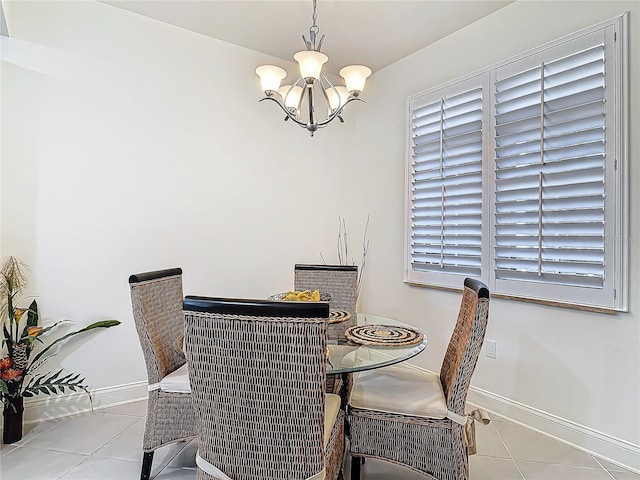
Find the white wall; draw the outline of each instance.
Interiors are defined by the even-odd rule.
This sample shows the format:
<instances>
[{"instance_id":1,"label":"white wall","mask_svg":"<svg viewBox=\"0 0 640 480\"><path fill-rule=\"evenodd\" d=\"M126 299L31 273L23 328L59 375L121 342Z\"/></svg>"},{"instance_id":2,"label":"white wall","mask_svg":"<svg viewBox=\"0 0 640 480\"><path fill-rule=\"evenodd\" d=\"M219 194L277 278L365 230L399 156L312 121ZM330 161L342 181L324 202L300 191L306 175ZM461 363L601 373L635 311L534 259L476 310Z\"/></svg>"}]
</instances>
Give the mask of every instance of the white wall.
<instances>
[{"instance_id":1,"label":"white wall","mask_svg":"<svg viewBox=\"0 0 640 480\"><path fill-rule=\"evenodd\" d=\"M403 283L403 224L405 191L406 97L470 73L577 30L616 16L626 10L630 11L630 80L631 132L638 132L640 109L638 98L640 47L640 2L553 2L519 1L374 74L367 88L367 111L358 118L356 138L360 147L355 158L361 172L368 172L358 196L363 211L370 212L373 222L370 232L371 246L361 308L368 311L395 316L423 327L429 335L429 345L426 352L415 358L415 364L438 371L456 317L460 294L410 286ZM640 151L637 135L632 134L630 145L631 222L630 255L630 312L616 315L598 314L497 299L492 300L487 338L497 341L497 359L481 357L472 382L476 389L470 398L529 423L540 421L536 426L581 446L640 469L640 408L640 318L638 293L640 281L639 217Z\"/></svg>"},{"instance_id":2,"label":"white wall","mask_svg":"<svg viewBox=\"0 0 640 480\"><path fill-rule=\"evenodd\" d=\"M255 66L274 62L293 71L293 66L255 52L170 26L97 2L4 2L11 38L2 40L2 256L17 255L30 266L31 292L38 295L43 314L48 317L66 316L81 325L103 318L118 318L124 324L67 346L58 358L68 370L82 372L93 389L146 381L146 373L132 318L127 278L133 273L178 266L184 269L184 293L262 298L293 287L293 263L321 263L320 250L329 262L336 261L335 241L339 214L349 217L350 150L354 121L345 114L346 124L331 124L311 138L305 130L282 120L284 115L272 102L257 103L261 96Z\"/></svg>"}]
</instances>

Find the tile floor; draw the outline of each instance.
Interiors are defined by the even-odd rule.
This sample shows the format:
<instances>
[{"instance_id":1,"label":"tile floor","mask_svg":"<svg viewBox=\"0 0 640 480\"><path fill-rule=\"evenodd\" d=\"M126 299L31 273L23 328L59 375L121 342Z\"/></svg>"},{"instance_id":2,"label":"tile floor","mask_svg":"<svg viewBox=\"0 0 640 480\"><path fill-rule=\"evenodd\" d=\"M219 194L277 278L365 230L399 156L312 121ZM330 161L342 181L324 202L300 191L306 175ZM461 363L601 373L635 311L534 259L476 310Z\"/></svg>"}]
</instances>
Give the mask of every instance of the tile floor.
<instances>
[{"instance_id":1,"label":"tile floor","mask_svg":"<svg viewBox=\"0 0 640 480\"><path fill-rule=\"evenodd\" d=\"M25 426L25 435L19 443L0 446L0 479L5 480L138 480L141 467L141 450L146 402L136 402L129 404L100 410L90 413ZM494 416L489 426L477 426L478 454L470 457L471 480L640 480L640 476L534 432ZM152 475L158 480L196 480L195 459L197 443L193 441L162 448L155 453ZM381 461L367 460L362 469L362 480L420 480L424 477L408 470ZM349 461L347 461L344 480L349 480Z\"/></svg>"}]
</instances>

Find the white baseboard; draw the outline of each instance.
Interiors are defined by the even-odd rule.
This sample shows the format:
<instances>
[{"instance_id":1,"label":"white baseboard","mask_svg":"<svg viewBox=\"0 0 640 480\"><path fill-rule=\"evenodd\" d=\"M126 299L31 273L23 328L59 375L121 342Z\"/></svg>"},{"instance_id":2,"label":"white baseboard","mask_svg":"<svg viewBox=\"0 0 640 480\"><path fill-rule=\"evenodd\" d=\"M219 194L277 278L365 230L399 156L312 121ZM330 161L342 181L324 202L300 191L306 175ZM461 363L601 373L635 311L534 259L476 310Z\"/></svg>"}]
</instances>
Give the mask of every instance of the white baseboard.
<instances>
[{"instance_id":1,"label":"white baseboard","mask_svg":"<svg viewBox=\"0 0 640 480\"><path fill-rule=\"evenodd\" d=\"M92 405L86 393L72 393L54 396L40 396L32 398L26 398L24 404L24 423L32 423L92 411ZM147 398L148 390L146 381L96 389L91 391L93 410L109 407L138 400L143 400Z\"/></svg>"},{"instance_id":2,"label":"white baseboard","mask_svg":"<svg viewBox=\"0 0 640 480\"><path fill-rule=\"evenodd\" d=\"M575 423L509 399L475 387L470 387L467 399L469 403L482 407L513 422L607 461L640 474L640 446L632 443Z\"/></svg>"}]
</instances>

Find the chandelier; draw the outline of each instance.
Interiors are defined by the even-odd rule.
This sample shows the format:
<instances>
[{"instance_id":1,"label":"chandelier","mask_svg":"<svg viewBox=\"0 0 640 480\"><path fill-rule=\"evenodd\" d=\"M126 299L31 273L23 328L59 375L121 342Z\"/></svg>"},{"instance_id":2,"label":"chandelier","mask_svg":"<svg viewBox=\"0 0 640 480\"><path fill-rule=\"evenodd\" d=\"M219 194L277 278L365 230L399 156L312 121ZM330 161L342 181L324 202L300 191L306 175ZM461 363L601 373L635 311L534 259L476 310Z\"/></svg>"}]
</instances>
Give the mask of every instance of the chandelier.
<instances>
[{"instance_id":1,"label":"chandelier","mask_svg":"<svg viewBox=\"0 0 640 480\"><path fill-rule=\"evenodd\" d=\"M316 0L313 0L313 12L312 19L313 23L309 30L309 41L302 35L307 50L300 51L294 54L294 59L299 63L300 77L294 84L280 86L282 80L287 76L287 72L282 68L271 65L263 65L256 68L256 73L260 78L265 97L259 101L270 100L278 104L286 114L285 121L290 119L300 126L307 129L312 137L319 128L324 127L332 121L337 118L343 123L342 113L347 104L355 100L363 101L358 97L363 89L367 78L372 74L371 69L365 66L357 65L346 66L339 71L347 86L335 85L322 73L322 67L328 60L328 56L320 52L325 37L324 33L316 45L316 38L320 30L317 25ZM319 122L316 116L316 98L321 94L326 106L327 115Z\"/></svg>"}]
</instances>

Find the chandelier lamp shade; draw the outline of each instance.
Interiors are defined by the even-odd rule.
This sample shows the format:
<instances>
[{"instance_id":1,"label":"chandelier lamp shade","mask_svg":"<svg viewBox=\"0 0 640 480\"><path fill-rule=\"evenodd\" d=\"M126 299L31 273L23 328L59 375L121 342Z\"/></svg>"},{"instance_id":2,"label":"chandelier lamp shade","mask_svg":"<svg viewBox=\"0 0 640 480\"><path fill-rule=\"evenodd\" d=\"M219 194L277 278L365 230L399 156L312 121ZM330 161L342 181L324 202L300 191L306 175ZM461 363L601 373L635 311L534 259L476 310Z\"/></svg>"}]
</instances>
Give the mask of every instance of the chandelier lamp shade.
<instances>
[{"instance_id":1,"label":"chandelier lamp shade","mask_svg":"<svg viewBox=\"0 0 640 480\"><path fill-rule=\"evenodd\" d=\"M336 118L343 122L342 114L347 104L356 100L363 101L359 97L364 88L367 79L372 73L368 67L360 65L346 66L339 71L345 82L345 86L333 84L322 71L323 66L330 58L320 51L325 35L316 44L316 38L319 32L316 22L316 4L317 0L313 0L313 23L309 31L310 40L302 36L306 49L293 54L299 66L300 76L294 84L280 86L287 75L285 69L272 65L263 65L256 68L265 97L259 101L270 100L278 104L286 114L285 121L290 119L298 125L308 130L311 136L320 128L324 127ZM316 100L319 96L323 99L326 109L326 117L322 112L322 120L318 120L316 112Z\"/></svg>"}]
</instances>

